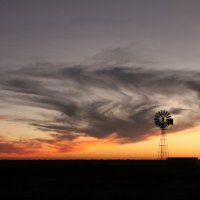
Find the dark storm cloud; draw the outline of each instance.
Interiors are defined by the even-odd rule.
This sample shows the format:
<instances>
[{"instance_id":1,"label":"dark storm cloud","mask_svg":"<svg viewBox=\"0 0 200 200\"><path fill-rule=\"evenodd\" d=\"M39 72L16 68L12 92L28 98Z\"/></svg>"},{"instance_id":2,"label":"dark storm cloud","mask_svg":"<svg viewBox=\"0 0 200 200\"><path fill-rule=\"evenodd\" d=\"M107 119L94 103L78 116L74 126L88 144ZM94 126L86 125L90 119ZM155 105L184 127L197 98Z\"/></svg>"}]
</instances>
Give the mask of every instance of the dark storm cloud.
<instances>
[{"instance_id":1,"label":"dark storm cloud","mask_svg":"<svg viewBox=\"0 0 200 200\"><path fill-rule=\"evenodd\" d=\"M169 111L172 111L170 112L176 115L182 114L185 110L186 112L186 109L178 108L173 108Z\"/></svg>"},{"instance_id":2,"label":"dark storm cloud","mask_svg":"<svg viewBox=\"0 0 200 200\"><path fill-rule=\"evenodd\" d=\"M50 135L59 140L72 140L82 134L100 138L102 138L114 133L120 138L125 138L133 141L144 140L154 126L152 119L156 111L163 108L169 110L173 116L185 114L187 116L191 113L190 104L199 102L198 97L193 98L192 100L188 99L188 95L199 93L200 77L199 73L194 72L154 70L146 68L130 67L119 65L114 62L108 66L102 64L102 61L97 67L81 65L71 66L63 65L59 66L51 64L39 65L1 74L0 87L7 101L16 105L22 105L54 111L56 116L46 115L46 120L34 119L22 119L32 126L44 131L54 132ZM177 124L176 130L180 130L187 127L188 128L192 126L193 114L184 126ZM169 100L173 98L173 103ZM189 94L184 96L184 93ZM41 111L45 113L45 110Z\"/></svg>"},{"instance_id":3,"label":"dark storm cloud","mask_svg":"<svg viewBox=\"0 0 200 200\"><path fill-rule=\"evenodd\" d=\"M200 80L198 81L187 81L186 83L188 87L197 92L198 92L199 95L200 93Z\"/></svg>"},{"instance_id":4,"label":"dark storm cloud","mask_svg":"<svg viewBox=\"0 0 200 200\"><path fill-rule=\"evenodd\" d=\"M2 89L5 89L9 91L17 92L28 93L33 94L39 92L39 88L43 87L37 81L31 80L24 78L14 76L8 77L6 77L2 76L0 82L0 86L1 84Z\"/></svg>"}]
</instances>

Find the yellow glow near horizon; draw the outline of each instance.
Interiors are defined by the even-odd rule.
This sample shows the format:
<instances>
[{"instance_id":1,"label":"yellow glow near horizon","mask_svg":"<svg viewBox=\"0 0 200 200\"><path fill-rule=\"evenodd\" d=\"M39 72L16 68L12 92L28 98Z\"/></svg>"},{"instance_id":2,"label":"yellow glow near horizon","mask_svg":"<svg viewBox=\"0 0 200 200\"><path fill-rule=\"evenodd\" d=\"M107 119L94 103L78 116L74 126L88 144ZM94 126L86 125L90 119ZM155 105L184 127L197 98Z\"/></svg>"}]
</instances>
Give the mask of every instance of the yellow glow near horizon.
<instances>
[{"instance_id":1,"label":"yellow glow near horizon","mask_svg":"<svg viewBox=\"0 0 200 200\"><path fill-rule=\"evenodd\" d=\"M153 136L148 140L135 143L125 144L112 144L107 146L103 146L102 144L97 145L96 144L94 148L88 147L88 149L78 152L73 152L70 157L82 159L157 159L158 153L159 142L160 136ZM193 157L200 157L200 136L199 132L200 128L195 128L167 135L168 144L169 152L169 156L174 157L184 157L188 156Z\"/></svg>"}]
</instances>

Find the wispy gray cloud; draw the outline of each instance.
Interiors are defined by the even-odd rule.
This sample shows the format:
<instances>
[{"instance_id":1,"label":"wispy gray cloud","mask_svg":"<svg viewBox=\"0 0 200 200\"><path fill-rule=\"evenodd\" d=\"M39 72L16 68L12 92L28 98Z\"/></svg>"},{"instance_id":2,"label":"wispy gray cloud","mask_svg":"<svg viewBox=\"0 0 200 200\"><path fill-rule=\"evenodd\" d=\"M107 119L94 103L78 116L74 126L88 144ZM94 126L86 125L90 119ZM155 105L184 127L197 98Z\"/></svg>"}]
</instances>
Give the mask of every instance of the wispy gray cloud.
<instances>
[{"instance_id":1,"label":"wispy gray cloud","mask_svg":"<svg viewBox=\"0 0 200 200\"><path fill-rule=\"evenodd\" d=\"M154 115L157 110L164 109L168 109L175 118L176 127L172 130L179 130L193 126L193 118L199 116L197 112L192 111L195 106L195 111L199 110L200 75L198 72L188 71L157 70L143 67L126 66L126 62L130 56L119 59L124 62L113 61L120 51L115 50L111 51L105 61L97 62L96 66L92 65L80 65L70 66L49 64L32 66L27 68L23 68L17 71L8 72L0 74L1 78L0 87L8 102L16 105L23 105L35 108L42 108L45 115L44 109L54 111L57 113L53 116L46 115L46 120L35 119L27 120L30 125L44 131L55 132L53 135L56 139L73 139L83 134L99 138L102 138L114 133L121 138L125 138L132 141L136 141L145 139L147 134L153 129L154 125L152 121ZM182 123L189 115L190 117L183 125ZM111 62L106 66L111 55ZM103 60L101 55L99 59Z\"/></svg>"}]
</instances>

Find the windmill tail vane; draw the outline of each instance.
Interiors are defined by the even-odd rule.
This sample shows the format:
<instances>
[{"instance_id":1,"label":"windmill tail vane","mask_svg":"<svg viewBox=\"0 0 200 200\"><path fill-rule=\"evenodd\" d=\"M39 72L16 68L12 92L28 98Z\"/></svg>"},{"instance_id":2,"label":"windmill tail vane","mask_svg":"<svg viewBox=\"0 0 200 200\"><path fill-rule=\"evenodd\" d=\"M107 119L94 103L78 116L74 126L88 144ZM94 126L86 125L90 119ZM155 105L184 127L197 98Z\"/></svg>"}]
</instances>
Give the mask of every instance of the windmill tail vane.
<instances>
[{"instance_id":1,"label":"windmill tail vane","mask_svg":"<svg viewBox=\"0 0 200 200\"><path fill-rule=\"evenodd\" d=\"M167 119L168 126L169 125L173 125L173 119Z\"/></svg>"}]
</instances>

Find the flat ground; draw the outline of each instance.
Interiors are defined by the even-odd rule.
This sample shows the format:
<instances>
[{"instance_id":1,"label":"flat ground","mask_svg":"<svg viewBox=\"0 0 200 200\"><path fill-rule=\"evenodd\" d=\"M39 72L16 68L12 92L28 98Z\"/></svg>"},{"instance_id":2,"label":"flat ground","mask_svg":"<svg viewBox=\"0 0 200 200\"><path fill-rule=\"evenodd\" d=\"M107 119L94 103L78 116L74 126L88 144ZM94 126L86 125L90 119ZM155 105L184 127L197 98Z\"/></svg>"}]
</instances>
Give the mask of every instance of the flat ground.
<instances>
[{"instance_id":1,"label":"flat ground","mask_svg":"<svg viewBox=\"0 0 200 200\"><path fill-rule=\"evenodd\" d=\"M28 200L37 199L88 199L100 200L119 199L163 199L161 200L170 199L199 199L198 197L200 193L200 165L188 166L168 166L165 162L161 163L157 161L86 161L78 160L76 161L0 161L0 195L2 200L9 199L24 198Z\"/></svg>"}]
</instances>

